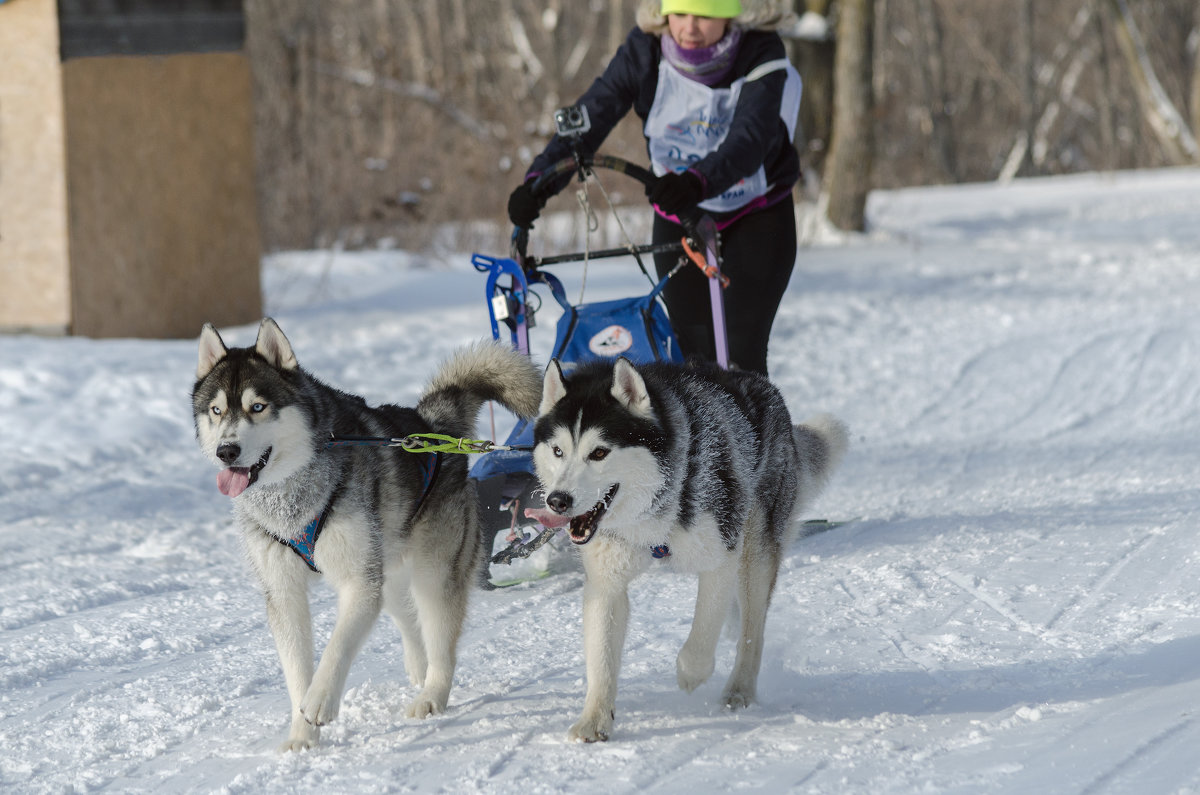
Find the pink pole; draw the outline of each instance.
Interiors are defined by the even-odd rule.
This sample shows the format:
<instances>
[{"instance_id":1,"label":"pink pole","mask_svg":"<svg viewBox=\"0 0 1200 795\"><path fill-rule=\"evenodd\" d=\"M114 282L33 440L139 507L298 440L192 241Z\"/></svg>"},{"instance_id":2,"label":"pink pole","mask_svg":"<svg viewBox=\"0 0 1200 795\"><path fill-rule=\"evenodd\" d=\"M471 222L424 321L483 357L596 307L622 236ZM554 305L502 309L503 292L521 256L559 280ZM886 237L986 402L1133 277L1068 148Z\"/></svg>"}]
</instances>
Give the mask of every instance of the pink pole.
<instances>
[{"instance_id":1,"label":"pink pole","mask_svg":"<svg viewBox=\"0 0 1200 795\"><path fill-rule=\"evenodd\" d=\"M722 290L719 279L719 275L709 276L710 297L711 301L714 332L714 340L718 365L723 369L729 369L728 343L725 320ZM711 255L708 261L713 262Z\"/></svg>"},{"instance_id":2,"label":"pink pole","mask_svg":"<svg viewBox=\"0 0 1200 795\"><path fill-rule=\"evenodd\" d=\"M709 281L716 355L719 366L724 369L729 369L728 341L723 299L719 258L717 254L717 228L711 217L704 215L695 229L705 248L705 257L710 269Z\"/></svg>"}]
</instances>

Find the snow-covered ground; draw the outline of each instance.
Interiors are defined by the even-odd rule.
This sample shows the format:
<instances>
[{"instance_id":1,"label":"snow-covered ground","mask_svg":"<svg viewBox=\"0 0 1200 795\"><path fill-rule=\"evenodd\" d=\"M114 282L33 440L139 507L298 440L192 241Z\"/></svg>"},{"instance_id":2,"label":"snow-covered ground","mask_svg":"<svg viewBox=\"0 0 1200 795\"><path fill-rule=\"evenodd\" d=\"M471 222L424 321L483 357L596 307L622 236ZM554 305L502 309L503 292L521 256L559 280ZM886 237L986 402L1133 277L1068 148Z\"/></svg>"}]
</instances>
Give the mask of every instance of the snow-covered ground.
<instances>
[{"instance_id":1,"label":"snow-covered ground","mask_svg":"<svg viewBox=\"0 0 1200 795\"><path fill-rule=\"evenodd\" d=\"M260 599L240 556L228 503L193 441L189 402L196 343L0 337L0 791L45 792L683 792L753 789L800 792L1195 792L1200 779L1200 170L1188 169L879 193L870 202L871 234L803 249L772 340L771 368L795 415L832 410L853 428L853 450L811 515L856 521L799 541L785 562L770 616L758 705L732 714L717 705L733 651L724 640L713 680L689 696L675 687L674 659L687 631L695 581L670 574L636 581L613 739L588 747L564 741L583 696L580 621L581 574L566 552L545 580L475 595L448 713L425 721L408 720L399 633L382 619L353 668L342 714L313 753L276 755L288 723L287 697ZM371 400L412 403L436 362L459 344L487 335L482 280L464 254L433 263L411 254L276 256L264 270L267 304L311 372ZM643 288L632 266L593 265L588 281L592 299ZM319 632L332 626L333 595L320 587L314 594ZM230 344L251 344L254 326L221 330Z\"/></svg>"}]
</instances>

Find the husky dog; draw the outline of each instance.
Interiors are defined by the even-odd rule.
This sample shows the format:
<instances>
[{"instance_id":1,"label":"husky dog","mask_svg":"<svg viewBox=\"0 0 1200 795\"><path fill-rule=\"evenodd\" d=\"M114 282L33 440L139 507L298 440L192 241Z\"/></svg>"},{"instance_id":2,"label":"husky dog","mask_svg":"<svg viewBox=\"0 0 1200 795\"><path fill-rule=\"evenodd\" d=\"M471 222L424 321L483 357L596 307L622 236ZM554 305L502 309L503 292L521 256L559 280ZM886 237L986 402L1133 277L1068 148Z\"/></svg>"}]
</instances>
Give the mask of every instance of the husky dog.
<instances>
[{"instance_id":1,"label":"husky dog","mask_svg":"<svg viewBox=\"0 0 1200 795\"><path fill-rule=\"evenodd\" d=\"M211 323L202 328L193 404L196 436L202 450L219 468L217 487L232 499L250 563L265 594L268 620L278 650L292 705L291 729L281 751L311 748L319 740L319 727L336 719L349 667L383 608L395 620L402 637L406 672L420 692L406 710L409 717L420 718L444 712L456 663L456 648L482 551L475 493L467 478L466 456L410 452L394 447L336 444L348 437L398 438L431 431L457 437L472 436L477 412L484 401L495 399L521 416L533 416L539 401L541 375L528 358L491 341L458 351L433 377L415 409L388 405L371 407L362 399L325 385L299 366L290 344L273 319L262 320L254 347L228 349ZM337 592L337 620L315 671L307 585L321 573Z\"/></svg>"},{"instance_id":2,"label":"husky dog","mask_svg":"<svg viewBox=\"0 0 1200 795\"><path fill-rule=\"evenodd\" d=\"M570 540L581 547L584 570L583 623L587 689L582 715L569 731L568 738L588 742L607 739L613 723L618 672L629 612L628 582L655 564L699 574L698 596L691 631L676 659L677 684L689 693L709 678L715 668L715 650L722 625L736 598L741 624L735 663L721 699L730 710L745 707L755 699L767 609L781 560L795 532L794 515L816 496L848 445L847 429L836 419L824 414L794 428L780 392L764 377L756 373L660 363L635 366L622 357L614 362L588 363L566 376L556 359L547 368L535 434L534 462L547 507L527 512L549 527L567 526Z\"/></svg>"}]
</instances>

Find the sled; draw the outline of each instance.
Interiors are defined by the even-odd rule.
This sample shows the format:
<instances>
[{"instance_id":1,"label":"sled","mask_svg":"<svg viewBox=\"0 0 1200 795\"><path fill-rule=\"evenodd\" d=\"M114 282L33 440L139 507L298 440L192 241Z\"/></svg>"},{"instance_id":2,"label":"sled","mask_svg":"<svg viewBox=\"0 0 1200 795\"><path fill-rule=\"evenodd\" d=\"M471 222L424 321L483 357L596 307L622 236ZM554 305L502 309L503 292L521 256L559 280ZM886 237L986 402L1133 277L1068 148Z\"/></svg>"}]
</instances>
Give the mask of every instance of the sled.
<instances>
[{"instance_id":1,"label":"sled","mask_svg":"<svg viewBox=\"0 0 1200 795\"><path fill-rule=\"evenodd\" d=\"M541 257L527 256L528 229L514 228L509 257L499 258L476 253L471 257L475 269L486 274L485 298L494 339L506 339L519 351L530 355L529 329L545 292L564 310L556 326L556 339L546 358L557 358L566 373L585 361L623 356L636 363L683 360L659 294L686 260L702 268L709 277L718 364L728 367L728 353L721 288L728 281L721 275L716 225L706 214L681 220L687 236L678 243L630 245L625 247ZM532 465L533 419L519 421L501 447L480 457L469 472L476 484L485 545L493 564L510 564L534 554L562 530L548 529L525 515L525 509L545 506ZM603 302L571 304L561 280L546 268L550 266L632 256L652 286L647 294ZM657 179L649 170L619 158L603 155L585 157L579 155L557 162L537 179L532 187L536 196L554 182L576 175L581 182L593 178L595 168L614 170L649 186ZM641 256L678 251L682 263L657 282L646 268ZM495 540L502 531L508 546L497 550ZM516 579L500 573L491 584Z\"/></svg>"}]
</instances>

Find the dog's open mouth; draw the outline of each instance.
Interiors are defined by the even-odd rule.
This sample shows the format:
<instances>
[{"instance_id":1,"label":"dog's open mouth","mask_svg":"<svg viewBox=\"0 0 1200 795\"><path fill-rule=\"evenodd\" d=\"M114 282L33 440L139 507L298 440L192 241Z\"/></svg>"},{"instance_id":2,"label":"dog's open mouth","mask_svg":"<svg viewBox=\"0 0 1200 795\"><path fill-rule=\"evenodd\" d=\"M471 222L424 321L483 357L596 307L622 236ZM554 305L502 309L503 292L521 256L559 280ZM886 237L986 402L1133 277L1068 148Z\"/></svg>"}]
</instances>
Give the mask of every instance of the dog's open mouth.
<instances>
[{"instance_id":1,"label":"dog's open mouth","mask_svg":"<svg viewBox=\"0 0 1200 795\"><path fill-rule=\"evenodd\" d=\"M238 496L257 480L259 474L266 465L272 452L272 448L268 448L254 465L247 467L229 467L218 473L217 480L218 488L222 494L231 497Z\"/></svg>"},{"instance_id":2,"label":"dog's open mouth","mask_svg":"<svg viewBox=\"0 0 1200 795\"><path fill-rule=\"evenodd\" d=\"M569 536L572 542L577 545L582 545L591 540L601 519L607 511L614 497L618 490L619 484L613 484L605 495L588 511L571 518L569 528Z\"/></svg>"},{"instance_id":3,"label":"dog's open mouth","mask_svg":"<svg viewBox=\"0 0 1200 795\"><path fill-rule=\"evenodd\" d=\"M605 495L587 512L573 516L568 516L554 512L548 508L526 508L525 516L536 520L547 528L557 528L569 525L569 535L572 542L578 545L586 544L593 537L601 519L608 509L618 490L619 484L613 484Z\"/></svg>"}]
</instances>

